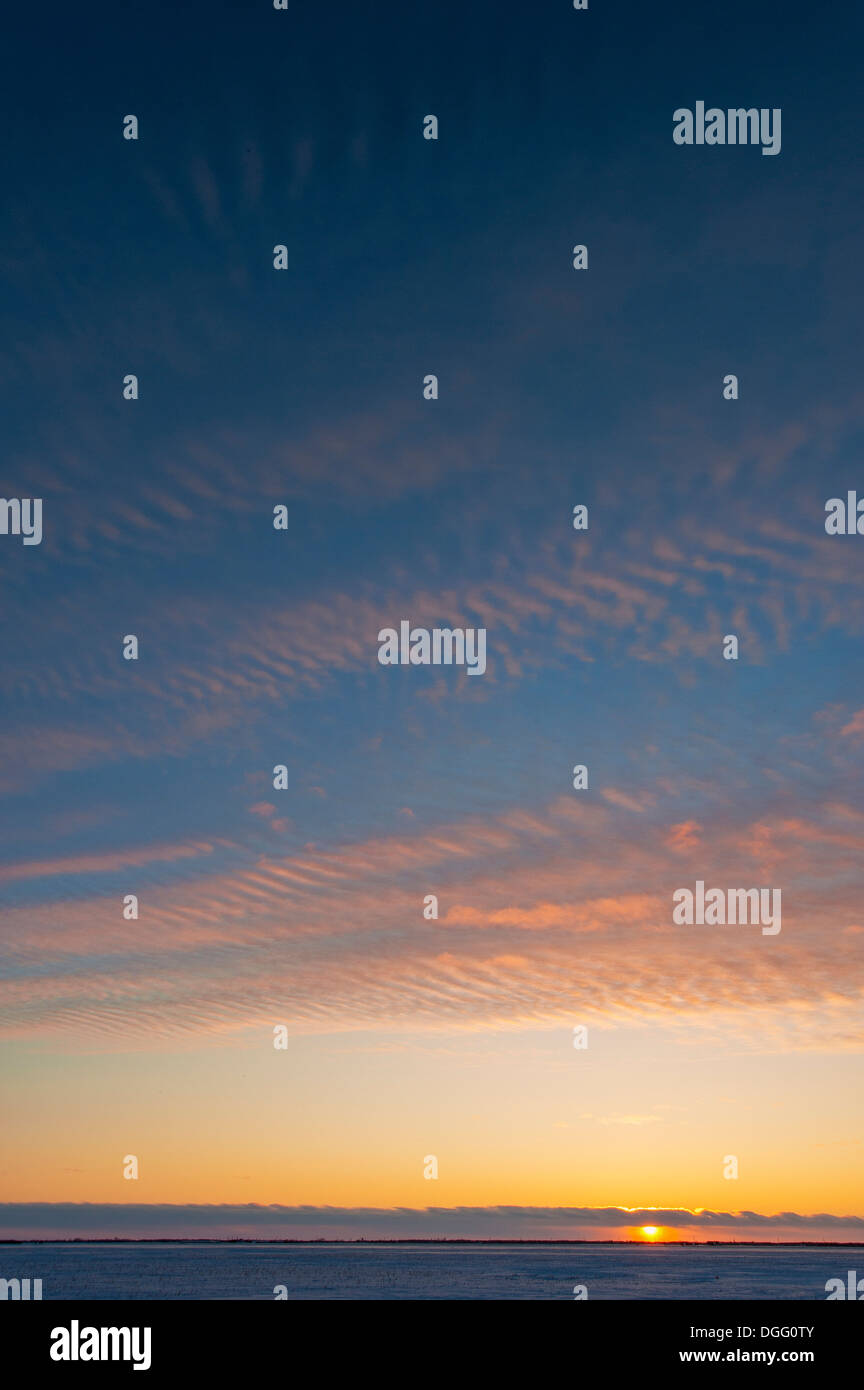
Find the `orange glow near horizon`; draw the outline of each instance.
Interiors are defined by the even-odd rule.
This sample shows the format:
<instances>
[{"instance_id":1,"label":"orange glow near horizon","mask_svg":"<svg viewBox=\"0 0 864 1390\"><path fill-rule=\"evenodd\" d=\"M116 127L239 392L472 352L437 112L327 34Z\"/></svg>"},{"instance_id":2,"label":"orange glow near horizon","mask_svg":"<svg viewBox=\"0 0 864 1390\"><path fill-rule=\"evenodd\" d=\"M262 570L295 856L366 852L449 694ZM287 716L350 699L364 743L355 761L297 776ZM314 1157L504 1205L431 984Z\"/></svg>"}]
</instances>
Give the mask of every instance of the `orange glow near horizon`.
<instances>
[{"instance_id":1,"label":"orange glow near horizon","mask_svg":"<svg viewBox=\"0 0 864 1390\"><path fill-rule=\"evenodd\" d=\"M679 1043L656 1028L624 1030L605 1041L607 1064L573 1071L581 1057L545 1031L441 1040L388 1034L295 1035L288 1064L265 1030L252 1044L116 1052L69 1049L49 1057L22 1041L12 1045L4 1077L3 1111L16 1114L16 1146L4 1164L3 1201L162 1204L274 1204L386 1209L502 1207L494 1232L511 1232L506 1207L619 1210L609 1226L562 1215L555 1234L647 1244L745 1239L837 1238L836 1226L783 1227L774 1213L860 1210L859 1150L845 1136L864 1137L860 1119L844 1131L832 1127L856 1081L856 1056L833 1057L829 1073L818 1055L700 1057L700 1065L681 1069ZM706 1155L733 1153L743 1134L757 1157L732 1184ZM802 1072L811 1096L812 1144L799 1133ZM721 1218L743 1210L773 1217L768 1226ZM781 1142L798 1158L787 1166L767 1162ZM424 1155L438 1155L439 1179L425 1180ZM125 1154L138 1155L138 1180L124 1178ZM514 1134L508 1108L518 1096L521 1124ZM770 1086L773 1103L759 1105Z\"/></svg>"}]
</instances>

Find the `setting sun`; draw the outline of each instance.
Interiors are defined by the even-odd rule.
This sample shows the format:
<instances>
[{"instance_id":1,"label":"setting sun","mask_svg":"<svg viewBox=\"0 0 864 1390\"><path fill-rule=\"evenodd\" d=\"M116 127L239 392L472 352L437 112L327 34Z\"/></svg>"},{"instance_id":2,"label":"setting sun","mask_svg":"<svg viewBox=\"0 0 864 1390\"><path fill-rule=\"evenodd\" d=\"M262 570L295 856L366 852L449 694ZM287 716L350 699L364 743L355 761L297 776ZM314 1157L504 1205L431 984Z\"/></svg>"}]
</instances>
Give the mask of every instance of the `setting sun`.
<instances>
[{"instance_id":1,"label":"setting sun","mask_svg":"<svg viewBox=\"0 0 864 1390\"><path fill-rule=\"evenodd\" d=\"M641 1229L644 1236L649 1239L653 1239L659 1232L660 1228L653 1226L643 1226Z\"/></svg>"}]
</instances>

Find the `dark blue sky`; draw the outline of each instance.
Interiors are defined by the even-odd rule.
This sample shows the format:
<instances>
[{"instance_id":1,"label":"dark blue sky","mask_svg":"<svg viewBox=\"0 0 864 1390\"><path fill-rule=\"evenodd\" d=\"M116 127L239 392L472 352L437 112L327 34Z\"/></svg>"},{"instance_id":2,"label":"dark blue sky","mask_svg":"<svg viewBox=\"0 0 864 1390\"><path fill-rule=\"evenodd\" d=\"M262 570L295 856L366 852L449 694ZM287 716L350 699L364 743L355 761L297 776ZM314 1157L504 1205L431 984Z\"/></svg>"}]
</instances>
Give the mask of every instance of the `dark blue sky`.
<instances>
[{"instance_id":1,"label":"dark blue sky","mask_svg":"<svg viewBox=\"0 0 864 1390\"><path fill-rule=\"evenodd\" d=\"M859 364L861 196L857 147L856 12L817 25L808 7L733 4L716 10L597 3L585 14L561 5L332 8L246 6L110 7L87 19L63 6L15 24L3 59L7 117L3 260L4 496L44 496L45 540L38 550L4 539L6 675L10 852L42 852L46 795L56 813L124 800L99 833L113 843L142 835L235 832L237 786L295 752L299 780L321 785L339 769L338 827L352 834L389 825L391 782L429 788L431 815L543 800L566 787L571 749L588 745L612 782L633 774L633 705L683 769L698 774L714 731L741 720L741 731L721 743L731 787L778 718L799 734L819 707L856 699L860 569L855 539L824 541L824 500L855 485L861 426ZM490 626L490 679L445 707L414 700L435 673L383 680L374 662L375 630L409 613L412 600L441 622L473 601ZM671 142L672 110L695 101L783 108L783 151L773 159L752 148L680 148ZM626 593L561 642L569 602L548 587L592 564L615 584L652 562L657 602ZM679 652L745 609L753 634L735 674ZM290 621L312 625L324 617L315 679L263 676L259 663L290 653ZM540 585L550 609L503 619L488 590L531 591ZM293 804L301 839L333 831L333 805ZM344 598L364 599L375 619L350 657L341 648L354 626ZM803 545L831 558L820 587L794 583ZM140 632L145 657L137 670L116 663L118 638ZM575 540L568 519L577 500L591 506L590 535ZM364 749L383 737L389 771L381 785ZM440 375L440 401L423 402L419 385L427 371ZM276 501L290 506L287 536L268 525ZM590 271L573 272L570 247L589 245ZM141 400L121 399L123 374L139 375ZM740 401L721 399L727 371L740 375ZM120 138L125 113L140 118L139 142ZM426 113L440 117L439 141L420 139ZM289 271L271 269L275 243L288 245ZM702 565L695 587L678 569ZM719 558L732 536L743 553ZM453 757L467 776L454 788Z\"/></svg>"}]
</instances>

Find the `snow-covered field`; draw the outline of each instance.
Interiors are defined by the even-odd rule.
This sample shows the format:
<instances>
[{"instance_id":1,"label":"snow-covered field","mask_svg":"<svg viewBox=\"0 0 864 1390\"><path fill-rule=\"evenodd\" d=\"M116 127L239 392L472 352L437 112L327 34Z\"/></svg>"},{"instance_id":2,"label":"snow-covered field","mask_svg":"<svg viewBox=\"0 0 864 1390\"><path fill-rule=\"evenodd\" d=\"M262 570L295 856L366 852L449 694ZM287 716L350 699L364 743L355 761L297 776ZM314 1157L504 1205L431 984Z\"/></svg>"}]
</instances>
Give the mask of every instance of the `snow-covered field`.
<instances>
[{"instance_id":1,"label":"snow-covered field","mask_svg":"<svg viewBox=\"0 0 864 1390\"><path fill-rule=\"evenodd\" d=\"M0 1245L0 1278L42 1278L44 1299L273 1300L275 1287L285 1285L289 1299L535 1300L572 1299L574 1286L586 1285L589 1299L739 1299L824 1300L826 1280L845 1277L851 1268L864 1276L864 1248L790 1247L689 1248L658 1245L641 1246L528 1244L516 1246L389 1245L71 1244Z\"/></svg>"}]
</instances>

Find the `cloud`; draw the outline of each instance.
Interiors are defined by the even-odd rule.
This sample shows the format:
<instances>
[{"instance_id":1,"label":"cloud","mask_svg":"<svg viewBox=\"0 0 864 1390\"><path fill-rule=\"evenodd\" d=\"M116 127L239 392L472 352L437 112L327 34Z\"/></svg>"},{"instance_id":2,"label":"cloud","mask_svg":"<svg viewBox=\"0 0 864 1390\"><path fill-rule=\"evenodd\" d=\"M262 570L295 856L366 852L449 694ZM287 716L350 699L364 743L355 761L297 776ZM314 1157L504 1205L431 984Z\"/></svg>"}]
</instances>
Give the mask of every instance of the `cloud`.
<instances>
[{"instance_id":1,"label":"cloud","mask_svg":"<svg viewBox=\"0 0 864 1390\"><path fill-rule=\"evenodd\" d=\"M690 853L701 845L700 833L703 827L698 823L690 820L671 826L666 839L666 844L670 850L681 853Z\"/></svg>"},{"instance_id":2,"label":"cloud","mask_svg":"<svg viewBox=\"0 0 864 1390\"><path fill-rule=\"evenodd\" d=\"M864 733L864 708L855 712L851 720L841 728L840 733L845 736L856 735Z\"/></svg>"},{"instance_id":3,"label":"cloud","mask_svg":"<svg viewBox=\"0 0 864 1390\"><path fill-rule=\"evenodd\" d=\"M648 1021L711 1038L734 1022L742 1048L861 1048L862 964L853 927L860 922L858 867L864 846L864 826L833 802L804 817L762 816L750 825L703 815L704 841L685 849L660 800L645 816L570 796L529 812L518 807L489 818L476 816L417 831L403 819L404 833L262 856L238 845L198 860L182 857L207 847L203 841L159 852L176 863L170 882L150 884L140 921L122 922L115 891L57 898L50 877L29 881L42 900L2 911L7 966L0 1025L11 1036L50 1032L141 1040L148 1046L170 1037L257 1034L279 1020L298 1033L373 1029L469 1031L507 1027L570 1027L573 1018L609 1026ZM783 934L769 939L753 928L680 928L671 923L672 891L698 878L725 886L779 881L783 894ZM423 895L433 891L439 896L440 921L422 918ZM114 866L113 856L94 857L93 874ZM46 861L50 876L68 861Z\"/></svg>"},{"instance_id":4,"label":"cloud","mask_svg":"<svg viewBox=\"0 0 864 1390\"><path fill-rule=\"evenodd\" d=\"M654 1225L696 1239L807 1240L864 1241L864 1217L854 1215L695 1211L686 1208L544 1207L514 1205L405 1208L264 1205L254 1204L201 1205L74 1203L0 1203L0 1230L7 1239L107 1238L310 1239L583 1239L631 1239L642 1225Z\"/></svg>"},{"instance_id":5,"label":"cloud","mask_svg":"<svg viewBox=\"0 0 864 1390\"><path fill-rule=\"evenodd\" d=\"M614 788L603 788L602 795L606 801L612 804L636 813L643 813L647 806L653 804L654 798L650 793L643 793L639 796Z\"/></svg>"},{"instance_id":6,"label":"cloud","mask_svg":"<svg viewBox=\"0 0 864 1390\"><path fill-rule=\"evenodd\" d=\"M597 1122L604 1125L640 1126L647 1124L656 1123L660 1121L660 1117L656 1115L615 1115L617 1116L600 1117Z\"/></svg>"},{"instance_id":7,"label":"cloud","mask_svg":"<svg viewBox=\"0 0 864 1390\"><path fill-rule=\"evenodd\" d=\"M140 867L151 863L172 862L212 855L215 847L214 843L202 842L172 844L155 844L135 849L131 848L100 854L81 854L64 858L0 865L0 883L29 879L43 879L55 876L109 873L128 867ZM222 841L224 848L228 842Z\"/></svg>"}]
</instances>

